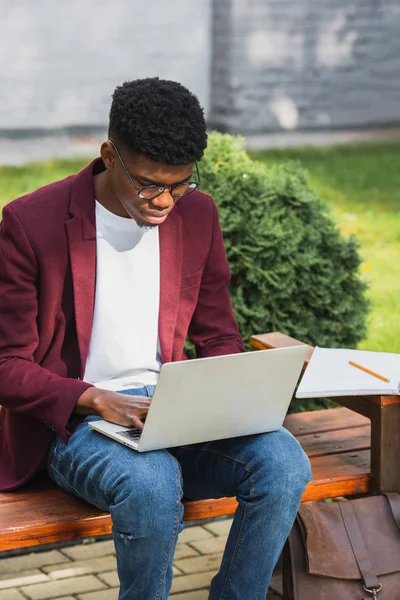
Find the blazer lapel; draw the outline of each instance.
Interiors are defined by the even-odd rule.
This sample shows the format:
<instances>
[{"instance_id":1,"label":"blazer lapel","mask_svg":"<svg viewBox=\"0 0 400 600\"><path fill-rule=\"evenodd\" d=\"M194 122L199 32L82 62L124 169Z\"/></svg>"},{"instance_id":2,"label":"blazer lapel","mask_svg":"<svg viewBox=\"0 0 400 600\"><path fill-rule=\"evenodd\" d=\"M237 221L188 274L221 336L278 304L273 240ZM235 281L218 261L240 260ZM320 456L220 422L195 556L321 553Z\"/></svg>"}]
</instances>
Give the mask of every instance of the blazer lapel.
<instances>
[{"instance_id":1,"label":"blazer lapel","mask_svg":"<svg viewBox=\"0 0 400 600\"><path fill-rule=\"evenodd\" d=\"M77 216L67 222L67 228L73 283L75 315L77 336L81 362L81 378L83 378L90 342L94 310L96 254L95 209L92 212Z\"/></svg>"},{"instance_id":2,"label":"blazer lapel","mask_svg":"<svg viewBox=\"0 0 400 600\"><path fill-rule=\"evenodd\" d=\"M182 242L181 219L175 208L168 217L165 223L161 225L159 230L160 240L160 298L159 321L159 334L162 363L171 362L176 321L179 303L181 281L182 259Z\"/></svg>"},{"instance_id":3,"label":"blazer lapel","mask_svg":"<svg viewBox=\"0 0 400 600\"><path fill-rule=\"evenodd\" d=\"M94 161L77 176L72 188L70 213L75 216L66 223L70 257L73 283L75 316L77 336L81 362L81 378L83 378L89 349L92 328L94 309L96 266L96 238L95 205L93 182L93 173Z\"/></svg>"}]
</instances>

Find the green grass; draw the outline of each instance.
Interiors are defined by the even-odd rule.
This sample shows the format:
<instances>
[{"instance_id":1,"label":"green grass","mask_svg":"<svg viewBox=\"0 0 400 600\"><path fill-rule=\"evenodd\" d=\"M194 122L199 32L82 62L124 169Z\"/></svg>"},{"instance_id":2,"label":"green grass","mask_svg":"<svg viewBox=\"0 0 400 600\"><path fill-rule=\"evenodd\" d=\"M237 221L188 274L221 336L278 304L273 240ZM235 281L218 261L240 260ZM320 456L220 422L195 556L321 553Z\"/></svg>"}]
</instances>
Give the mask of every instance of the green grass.
<instances>
[{"instance_id":1,"label":"green grass","mask_svg":"<svg viewBox=\"0 0 400 600\"><path fill-rule=\"evenodd\" d=\"M65 159L31 164L19 167L0 166L0 209L8 202L17 197L49 183L66 177L78 171L89 162L87 159Z\"/></svg>"},{"instance_id":2,"label":"green grass","mask_svg":"<svg viewBox=\"0 0 400 600\"><path fill-rule=\"evenodd\" d=\"M400 353L400 148L400 144L396 143L351 145L319 149L307 148L253 152L252 156L262 160L268 164L287 161L289 159L298 159L309 172L312 185L321 199L327 202L335 219L345 236L353 234L361 241L362 268L362 276L369 284L369 294L372 304L372 309L368 323L368 336L358 347L365 349Z\"/></svg>"},{"instance_id":3,"label":"green grass","mask_svg":"<svg viewBox=\"0 0 400 600\"><path fill-rule=\"evenodd\" d=\"M369 320L367 338L360 344L360 348L400 353L400 147L399 143L383 144L368 144L316 149L295 149L251 152L252 156L270 164L298 158L310 173L311 182L319 197L328 203L333 215L345 235L355 234L361 242L362 266L362 276L369 284L369 295L373 307ZM0 167L0 208L9 201L40 186L68 175L77 171L87 163L87 159L52 161L19 167Z\"/></svg>"}]
</instances>

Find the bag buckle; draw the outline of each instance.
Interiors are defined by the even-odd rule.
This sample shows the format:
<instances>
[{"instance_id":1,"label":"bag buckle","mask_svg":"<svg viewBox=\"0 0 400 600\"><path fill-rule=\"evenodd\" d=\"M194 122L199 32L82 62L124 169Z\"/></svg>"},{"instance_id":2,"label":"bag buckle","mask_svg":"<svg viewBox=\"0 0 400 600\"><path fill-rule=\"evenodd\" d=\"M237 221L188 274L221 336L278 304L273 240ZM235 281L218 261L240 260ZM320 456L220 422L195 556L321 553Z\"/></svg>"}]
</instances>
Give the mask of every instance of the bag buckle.
<instances>
[{"instance_id":1,"label":"bag buckle","mask_svg":"<svg viewBox=\"0 0 400 600\"><path fill-rule=\"evenodd\" d=\"M377 600L377 595L382 589L382 584L379 584L379 587L375 588L369 589L364 586L363 585L364 590L372 595L372 600Z\"/></svg>"}]
</instances>

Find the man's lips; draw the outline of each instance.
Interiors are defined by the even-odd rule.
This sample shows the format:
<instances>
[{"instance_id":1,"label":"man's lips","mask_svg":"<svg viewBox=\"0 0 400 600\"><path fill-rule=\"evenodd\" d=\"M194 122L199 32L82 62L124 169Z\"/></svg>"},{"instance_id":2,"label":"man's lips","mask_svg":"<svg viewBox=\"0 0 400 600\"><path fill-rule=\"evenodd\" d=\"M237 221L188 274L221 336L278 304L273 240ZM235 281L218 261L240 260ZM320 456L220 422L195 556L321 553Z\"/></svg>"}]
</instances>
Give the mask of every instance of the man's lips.
<instances>
[{"instance_id":1,"label":"man's lips","mask_svg":"<svg viewBox=\"0 0 400 600\"><path fill-rule=\"evenodd\" d=\"M151 223L158 224L162 223L166 218L168 216L169 212L154 213L154 212L150 213L145 211L141 211L142 215L146 218L145 219Z\"/></svg>"}]
</instances>

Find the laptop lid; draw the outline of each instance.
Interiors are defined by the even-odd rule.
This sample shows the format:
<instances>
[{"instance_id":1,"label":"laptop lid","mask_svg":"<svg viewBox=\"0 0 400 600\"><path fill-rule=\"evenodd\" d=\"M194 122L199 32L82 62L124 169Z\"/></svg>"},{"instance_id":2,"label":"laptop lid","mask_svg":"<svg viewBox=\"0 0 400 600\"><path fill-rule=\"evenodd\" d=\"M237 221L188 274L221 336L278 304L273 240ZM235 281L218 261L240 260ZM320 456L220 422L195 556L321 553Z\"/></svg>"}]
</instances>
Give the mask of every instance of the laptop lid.
<instances>
[{"instance_id":1,"label":"laptop lid","mask_svg":"<svg viewBox=\"0 0 400 600\"><path fill-rule=\"evenodd\" d=\"M309 347L305 346L292 347L168 363L163 364L143 432L138 445L139 452L272 431L281 427L287 411Z\"/></svg>"}]
</instances>

